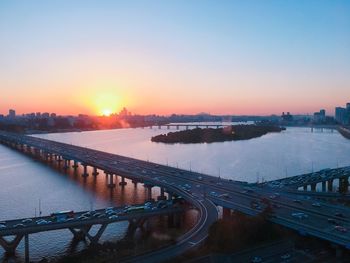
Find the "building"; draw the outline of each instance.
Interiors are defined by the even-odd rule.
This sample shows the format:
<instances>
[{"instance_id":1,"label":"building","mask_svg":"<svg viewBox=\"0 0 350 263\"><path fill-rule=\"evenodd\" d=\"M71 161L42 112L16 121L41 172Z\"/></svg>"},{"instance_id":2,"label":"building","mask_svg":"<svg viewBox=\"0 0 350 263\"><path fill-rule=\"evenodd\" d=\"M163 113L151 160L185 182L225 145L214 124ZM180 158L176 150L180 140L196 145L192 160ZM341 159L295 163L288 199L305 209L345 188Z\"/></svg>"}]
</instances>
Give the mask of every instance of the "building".
<instances>
[{"instance_id":1,"label":"building","mask_svg":"<svg viewBox=\"0 0 350 263\"><path fill-rule=\"evenodd\" d=\"M335 110L335 118L338 123L344 124L346 121L347 112L346 108L338 107L336 107Z\"/></svg>"},{"instance_id":2,"label":"building","mask_svg":"<svg viewBox=\"0 0 350 263\"><path fill-rule=\"evenodd\" d=\"M8 117L11 118L15 118L16 116L16 111L12 109L9 109L9 112Z\"/></svg>"},{"instance_id":3,"label":"building","mask_svg":"<svg viewBox=\"0 0 350 263\"><path fill-rule=\"evenodd\" d=\"M316 123L324 122L326 119L326 111L323 109L322 108L319 112L315 112L313 116L313 121Z\"/></svg>"},{"instance_id":4,"label":"building","mask_svg":"<svg viewBox=\"0 0 350 263\"><path fill-rule=\"evenodd\" d=\"M290 114L290 112L287 112L286 115L284 111L281 116L282 120L282 121L286 122L290 122L293 121L293 115Z\"/></svg>"}]
</instances>

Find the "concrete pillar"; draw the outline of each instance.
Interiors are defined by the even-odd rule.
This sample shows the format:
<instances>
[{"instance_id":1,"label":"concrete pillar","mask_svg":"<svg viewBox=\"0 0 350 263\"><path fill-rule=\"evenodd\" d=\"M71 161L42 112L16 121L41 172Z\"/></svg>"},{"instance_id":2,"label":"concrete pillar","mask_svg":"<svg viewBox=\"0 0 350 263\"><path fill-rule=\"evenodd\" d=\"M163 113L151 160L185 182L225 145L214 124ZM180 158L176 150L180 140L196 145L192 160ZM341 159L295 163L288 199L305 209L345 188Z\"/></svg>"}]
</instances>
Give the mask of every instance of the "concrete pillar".
<instances>
[{"instance_id":1,"label":"concrete pillar","mask_svg":"<svg viewBox=\"0 0 350 263\"><path fill-rule=\"evenodd\" d=\"M159 190L161 190L160 197L159 195L157 199L160 200L166 200L166 198L164 194L164 188L163 187Z\"/></svg>"},{"instance_id":2,"label":"concrete pillar","mask_svg":"<svg viewBox=\"0 0 350 263\"><path fill-rule=\"evenodd\" d=\"M303 188L304 191L307 191L307 185L304 185Z\"/></svg>"},{"instance_id":3,"label":"concrete pillar","mask_svg":"<svg viewBox=\"0 0 350 263\"><path fill-rule=\"evenodd\" d=\"M93 168L93 173L92 174L93 176L97 176L99 174L96 167Z\"/></svg>"},{"instance_id":4,"label":"concrete pillar","mask_svg":"<svg viewBox=\"0 0 350 263\"><path fill-rule=\"evenodd\" d=\"M134 185L134 187L137 187L138 182L134 180L132 180L132 182Z\"/></svg>"},{"instance_id":5,"label":"concrete pillar","mask_svg":"<svg viewBox=\"0 0 350 263\"><path fill-rule=\"evenodd\" d=\"M150 185L146 185L147 191L147 200L149 201L153 201L152 196L152 186Z\"/></svg>"},{"instance_id":6,"label":"concrete pillar","mask_svg":"<svg viewBox=\"0 0 350 263\"><path fill-rule=\"evenodd\" d=\"M114 175L113 174L109 174L109 180L108 187L110 188L114 188L115 187L114 180ZM108 178L108 173L107 176Z\"/></svg>"},{"instance_id":7,"label":"concrete pillar","mask_svg":"<svg viewBox=\"0 0 350 263\"><path fill-rule=\"evenodd\" d=\"M326 181L323 181L322 184L322 192L326 192Z\"/></svg>"},{"instance_id":8,"label":"concrete pillar","mask_svg":"<svg viewBox=\"0 0 350 263\"><path fill-rule=\"evenodd\" d=\"M316 191L316 186L317 184L316 183L312 183L311 186L311 191Z\"/></svg>"},{"instance_id":9,"label":"concrete pillar","mask_svg":"<svg viewBox=\"0 0 350 263\"><path fill-rule=\"evenodd\" d=\"M333 179L331 179L327 181L328 187L328 191L331 192L333 191Z\"/></svg>"},{"instance_id":10,"label":"concrete pillar","mask_svg":"<svg viewBox=\"0 0 350 263\"><path fill-rule=\"evenodd\" d=\"M119 182L120 187L121 186L123 186L127 185L127 182L125 182L125 177L122 176L121 178L121 182Z\"/></svg>"},{"instance_id":11,"label":"concrete pillar","mask_svg":"<svg viewBox=\"0 0 350 263\"><path fill-rule=\"evenodd\" d=\"M167 129L170 129L170 127L171 126L167 125Z\"/></svg>"},{"instance_id":12,"label":"concrete pillar","mask_svg":"<svg viewBox=\"0 0 350 263\"><path fill-rule=\"evenodd\" d=\"M343 179L342 177L343 187L345 192L348 192L349 182L348 177L344 177Z\"/></svg>"},{"instance_id":13,"label":"concrete pillar","mask_svg":"<svg viewBox=\"0 0 350 263\"><path fill-rule=\"evenodd\" d=\"M78 162L74 160L73 162L73 166L71 166L75 169L73 170L77 170L78 166Z\"/></svg>"},{"instance_id":14,"label":"concrete pillar","mask_svg":"<svg viewBox=\"0 0 350 263\"><path fill-rule=\"evenodd\" d=\"M69 168L69 160L65 159L64 160L64 164L63 169L66 170Z\"/></svg>"},{"instance_id":15,"label":"concrete pillar","mask_svg":"<svg viewBox=\"0 0 350 263\"><path fill-rule=\"evenodd\" d=\"M29 260L29 235L27 234L26 233L24 237L25 239L25 262L27 263L31 262Z\"/></svg>"},{"instance_id":16,"label":"concrete pillar","mask_svg":"<svg viewBox=\"0 0 350 263\"><path fill-rule=\"evenodd\" d=\"M84 177L88 177L89 175L87 171L87 165L85 164L83 164L83 172L82 176Z\"/></svg>"}]
</instances>

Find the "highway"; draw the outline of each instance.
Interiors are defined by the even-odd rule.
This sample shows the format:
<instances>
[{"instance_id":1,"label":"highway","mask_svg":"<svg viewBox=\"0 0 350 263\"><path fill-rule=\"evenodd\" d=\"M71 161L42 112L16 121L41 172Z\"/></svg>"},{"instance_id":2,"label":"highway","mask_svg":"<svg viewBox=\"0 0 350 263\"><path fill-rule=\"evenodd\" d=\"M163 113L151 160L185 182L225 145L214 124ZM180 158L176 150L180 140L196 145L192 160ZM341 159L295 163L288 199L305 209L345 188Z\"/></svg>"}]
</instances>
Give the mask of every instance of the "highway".
<instances>
[{"instance_id":1,"label":"highway","mask_svg":"<svg viewBox=\"0 0 350 263\"><path fill-rule=\"evenodd\" d=\"M163 187L168 192L179 194L199 210L200 219L192 231L186 236L179 240L175 246L164 248L158 251L140 256L139 262L146 262L152 258L162 258L166 256L173 257L201 243L207 235L209 227L218 217L217 206L240 211L249 215L258 215L270 204L274 212L270 216L269 220L273 222L297 231L303 235L314 236L346 248L350 248L350 208L340 205L332 205L325 202L321 202L311 197L305 198L287 191L282 187L265 187L265 185L251 184L224 179L212 176L122 156L86 148L48 140L4 132L0 132L0 140L5 144L11 142L17 144L16 148L20 149L19 144L30 146L40 150L45 153L53 153L60 156L64 159L77 161L85 165L94 167L112 174L116 174L149 185Z\"/></svg>"},{"instance_id":2,"label":"highway","mask_svg":"<svg viewBox=\"0 0 350 263\"><path fill-rule=\"evenodd\" d=\"M121 221L129 221L133 219L137 219L182 212L184 208L174 207L171 201L160 201L158 202L149 202L148 206L141 204L129 206L104 208L105 209L99 209L92 211L87 211L73 212L71 216L69 212L56 216L52 215L38 217L17 219L13 220L0 221L0 236L29 234L68 228L80 228L84 226L89 226L99 224L108 224ZM132 208L142 207L147 208L133 211ZM166 202L163 208L159 208L158 204L162 204Z\"/></svg>"}]
</instances>

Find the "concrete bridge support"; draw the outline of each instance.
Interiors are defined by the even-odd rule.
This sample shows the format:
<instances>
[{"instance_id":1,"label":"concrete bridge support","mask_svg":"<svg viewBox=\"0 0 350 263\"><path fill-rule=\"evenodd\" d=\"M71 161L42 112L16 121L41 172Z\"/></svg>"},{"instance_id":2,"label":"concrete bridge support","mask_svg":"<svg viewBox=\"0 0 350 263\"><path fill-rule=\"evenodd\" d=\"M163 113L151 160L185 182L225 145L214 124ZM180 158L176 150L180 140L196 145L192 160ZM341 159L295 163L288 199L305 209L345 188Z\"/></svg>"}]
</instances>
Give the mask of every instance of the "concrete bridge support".
<instances>
[{"instance_id":1,"label":"concrete bridge support","mask_svg":"<svg viewBox=\"0 0 350 263\"><path fill-rule=\"evenodd\" d=\"M132 180L132 182L134 185L134 187L137 187L138 182L134 180Z\"/></svg>"},{"instance_id":2,"label":"concrete bridge support","mask_svg":"<svg viewBox=\"0 0 350 263\"><path fill-rule=\"evenodd\" d=\"M83 172L82 176L84 177L88 177L89 175L87 171L87 165L85 164L83 164Z\"/></svg>"},{"instance_id":3,"label":"concrete bridge support","mask_svg":"<svg viewBox=\"0 0 350 263\"><path fill-rule=\"evenodd\" d=\"M66 170L71 166L68 164L70 164L70 160L66 159L64 159L64 164L63 169Z\"/></svg>"},{"instance_id":4,"label":"concrete bridge support","mask_svg":"<svg viewBox=\"0 0 350 263\"><path fill-rule=\"evenodd\" d=\"M114 182L114 176L115 175L111 174L106 173L107 179L109 177L108 187L110 188L114 188L116 186Z\"/></svg>"},{"instance_id":5,"label":"concrete bridge support","mask_svg":"<svg viewBox=\"0 0 350 263\"><path fill-rule=\"evenodd\" d=\"M119 185L123 187L128 184L127 183L125 180L125 177L122 176L121 178L121 182L119 182Z\"/></svg>"},{"instance_id":6,"label":"concrete bridge support","mask_svg":"<svg viewBox=\"0 0 350 263\"><path fill-rule=\"evenodd\" d=\"M93 173L92 174L93 176L97 176L99 174L96 167L93 168Z\"/></svg>"},{"instance_id":7,"label":"concrete bridge support","mask_svg":"<svg viewBox=\"0 0 350 263\"><path fill-rule=\"evenodd\" d=\"M147 201L153 201L152 196L152 187L154 186L150 185L145 185L145 186L147 189Z\"/></svg>"},{"instance_id":8,"label":"concrete bridge support","mask_svg":"<svg viewBox=\"0 0 350 263\"><path fill-rule=\"evenodd\" d=\"M107 224L101 224L100 228L99 229L95 235L91 235L89 232L92 226L93 225L83 227L78 229L73 228L69 228L69 229L72 233L74 235L74 239L77 240L84 240L87 238L90 242L90 244L97 244L100 238L105 230L107 226Z\"/></svg>"},{"instance_id":9,"label":"concrete bridge support","mask_svg":"<svg viewBox=\"0 0 350 263\"><path fill-rule=\"evenodd\" d=\"M312 183L311 186L311 191L316 191L316 186L317 184L316 183Z\"/></svg>"},{"instance_id":10,"label":"concrete bridge support","mask_svg":"<svg viewBox=\"0 0 350 263\"><path fill-rule=\"evenodd\" d=\"M333 190L333 179L331 179L327 181L327 187L329 192L332 192Z\"/></svg>"},{"instance_id":11,"label":"concrete bridge support","mask_svg":"<svg viewBox=\"0 0 350 263\"><path fill-rule=\"evenodd\" d=\"M16 235L12 241L8 241L6 240L2 237L0 237L0 246L5 250L7 254L14 254L16 249L18 245L22 239L24 235Z\"/></svg>"},{"instance_id":12,"label":"concrete bridge support","mask_svg":"<svg viewBox=\"0 0 350 263\"><path fill-rule=\"evenodd\" d=\"M326 183L324 180L322 183L322 192L326 192Z\"/></svg>"},{"instance_id":13,"label":"concrete bridge support","mask_svg":"<svg viewBox=\"0 0 350 263\"><path fill-rule=\"evenodd\" d=\"M29 235L27 234L26 233L24 237L25 241L25 262L28 263L30 262L29 257Z\"/></svg>"},{"instance_id":14,"label":"concrete bridge support","mask_svg":"<svg viewBox=\"0 0 350 263\"><path fill-rule=\"evenodd\" d=\"M304 191L307 191L307 185L304 185L303 188Z\"/></svg>"},{"instance_id":15,"label":"concrete bridge support","mask_svg":"<svg viewBox=\"0 0 350 263\"><path fill-rule=\"evenodd\" d=\"M73 162L72 168L74 168L75 172L79 166L77 161L75 159Z\"/></svg>"},{"instance_id":16,"label":"concrete bridge support","mask_svg":"<svg viewBox=\"0 0 350 263\"><path fill-rule=\"evenodd\" d=\"M160 197L159 195L157 199L160 200L166 200L166 198L164 192L165 192L163 187L161 187L160 192Z\"/></svg>"},{"instance_id":17,"label":"concrete bridge support","mask_svg":"<svg viewBox=\"0 0 350 263\"><path fill-rule=\"evenodd\" d=\"M172 200L173 198L173 194L170 192L168 192L168 200Z\"/></svg>"}]
</instances>

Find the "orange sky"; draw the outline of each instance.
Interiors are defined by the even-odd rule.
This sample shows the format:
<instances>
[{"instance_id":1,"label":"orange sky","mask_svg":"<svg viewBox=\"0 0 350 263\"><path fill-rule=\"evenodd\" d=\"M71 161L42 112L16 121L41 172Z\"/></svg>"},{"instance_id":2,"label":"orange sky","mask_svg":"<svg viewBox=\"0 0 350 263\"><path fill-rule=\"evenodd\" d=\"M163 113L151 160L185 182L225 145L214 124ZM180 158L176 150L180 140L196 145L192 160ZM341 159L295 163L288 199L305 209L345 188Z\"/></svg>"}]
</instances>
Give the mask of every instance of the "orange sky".
<instances>
[{"instance_id":1,"label":"orange sky","mask_svg":"<svg viewBox=\"0 0 350 263\"><path fill-rule=\"evenodd\" d=\"M199 5L194 1L151 1L148 5L136 0L134 4L110 1L61 1L60 6L47 1L31 3L11 1L0 2L0 113L6 114L11 107L19 113L36 112L55 112L59 114L100 114L106 110L117 112L124 106L134 113L143 114L166 114L177 113L192 114L207 112L212 114L257 115L280 114L283 110L295 113L311 113L325 107L329 114L334 114L334 107L343 105L350 100L350 4L313 1L280 3L279 1L266 3L259 1L230 1L219 4L210 1Z\"/></svg>"}]
</instances>

